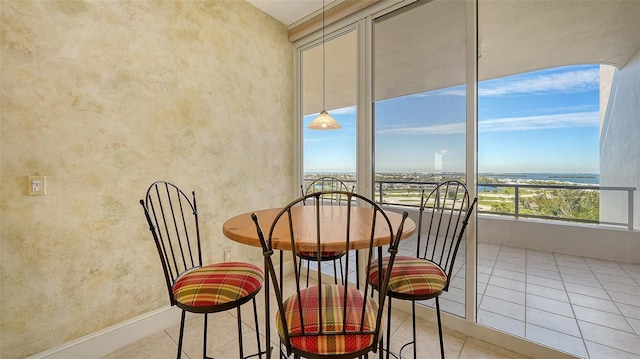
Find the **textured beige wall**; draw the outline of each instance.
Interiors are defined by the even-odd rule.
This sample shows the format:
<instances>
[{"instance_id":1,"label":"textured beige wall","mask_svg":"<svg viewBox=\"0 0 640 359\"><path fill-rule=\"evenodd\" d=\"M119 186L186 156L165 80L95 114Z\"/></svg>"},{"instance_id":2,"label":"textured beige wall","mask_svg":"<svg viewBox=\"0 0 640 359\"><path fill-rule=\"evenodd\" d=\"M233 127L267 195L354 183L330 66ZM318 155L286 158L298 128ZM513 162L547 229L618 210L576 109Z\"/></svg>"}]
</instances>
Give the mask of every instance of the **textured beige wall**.
<instances>
[{"instance_id":1,"label":"textured beige wall","mask_svg":"<svg viewBox=\"0 0 640 359\"><path fill-rule=\"evenodd\" d=\"M1 328L0 358L18 358L37 353L168 304L159 261L138 201L154 179L169 179L188 191L196 190L209 260L223 260L222 250L230 249L234 258L261 263L258 249L240 246L224 238L220 229L225 219L240 212L282 204L292 199L292 46L287 40L287 28L244 1L4 1L0 2L1 52L1 238ZM47 196L27 196L27 175L47 175Z\"/></svg>"}]
</instances>

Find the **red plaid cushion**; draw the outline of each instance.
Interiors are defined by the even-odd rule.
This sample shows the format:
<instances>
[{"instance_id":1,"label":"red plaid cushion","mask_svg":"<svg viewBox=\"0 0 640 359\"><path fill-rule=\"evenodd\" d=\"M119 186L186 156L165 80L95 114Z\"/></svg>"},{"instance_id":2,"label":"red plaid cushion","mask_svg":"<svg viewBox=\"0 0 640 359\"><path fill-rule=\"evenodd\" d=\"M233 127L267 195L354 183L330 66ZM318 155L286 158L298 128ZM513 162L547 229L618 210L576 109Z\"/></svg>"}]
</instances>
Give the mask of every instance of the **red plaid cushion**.
<instances>
[{"instance_id":1,"label":"red plaid cushion","mask_svg":"<svg viewBox=\"0 0 640 359\"><path fill-rule=\"evenodd\" d=\"M373 345L373 334L365 334L361 333L375 330L377 310L377 304L372 298L364 298L361 292L353 288L348 288L347 294L346 329L343 325L344 301L344 285L322 285L322 298L319 298L319 286L314 286L300 291L300 301L295 293L284 302L285 314L292 346L306 352L325 355L336 355L357 352ZM284 327L278 312L276 322L280 337L284 339ZM321 300L322 306L322 323L319 323L320 315L318 302ZM367 301L364 319L362 322L363 300ZM302 304L303 321L300 317L299 304ZM295 336L303 333L303 323L305 336ZM323 329L323 335L319 334L319 328ZM344 328L347 334L339 334Z\"/></svg>"},{"instance_id":2,"label":"red plaid cushion","mask_svg":"<svg viewBox=\"0 0 640 359\"><path fill-rule=\"evenodd\" d=\"M389 292L402 294L404 296L428 297L442 292L447 282L447 277L440 267L427 260L412 257L402 256L396 256L389 281ZM377 258L372 264L368 278L369 282L376 288L378 288L378 271ZM386 271L389 257L383 258L383 267Z\"/></svg>"},{"instance_id":3,"label":"red plaid cushion","mask_svg":"<svg viewBox=\"0 0 640 359\"><path fill-rule=\"evenodd\" d=\"M225 262L209 265L189 271L180 277L173 286L173 291L176 301L182 305L194 307L210 307L233 302L258 292L261 288L263 280L263 271L258 267L249 263L235 262Z\"/></svg>"}]
</instances>

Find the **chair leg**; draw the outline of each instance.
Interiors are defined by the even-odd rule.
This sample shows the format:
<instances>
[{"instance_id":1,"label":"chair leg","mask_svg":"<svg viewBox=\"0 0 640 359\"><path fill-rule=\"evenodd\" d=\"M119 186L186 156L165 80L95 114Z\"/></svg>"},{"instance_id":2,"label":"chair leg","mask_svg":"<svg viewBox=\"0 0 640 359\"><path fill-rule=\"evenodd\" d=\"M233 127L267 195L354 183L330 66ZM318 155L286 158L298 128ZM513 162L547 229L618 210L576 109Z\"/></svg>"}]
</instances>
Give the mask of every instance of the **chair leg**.
<instances>
[{"instance_id":1,"label":"chair leg","mask_svg":"<svg viewBox=\"0 0 640 359\"><path fill-rule=\"evenodd\" d=\"M244 358L243 349L242 327L241 310L241 306L237 306L237 317L238 333L239 353L239 358L242 359Z\"/></svg>"},{"instance_id":2,"label":"chair leg","mask_svg":"<svg viewBox=\"0 0 640 359\"><path fill-rule=\"evenodd\" d=\"M359 271L360 267L359 262L359 252L357 249L355 252L355 259L356 265L355 263L356 273L356 287L359 291L360 289L360 282Z\"/></svg>"},{"instance_id":3,"label":"chair leg","mask_svg":"<svg viewBox=\"0 0 640 359\"><path fill-rule=\"evenodd\" d=\"M435 297L438 326L440 344L441 352L441 358L444 359L445 357L442 328L440 312L439 303L438 297Z\"/></svg>"},{"instance_id":4,"label":"chair leg","mask_svg":"<svg viewBox=\"0 0 640 359\"><path fill-rule=\"evenodd\" d=\"M180 328L177 355L177 359L181 359L182 349L183 339L184 329L185 319L186 313L183 309L182 311Z\"/></svg>"},{"instance_id":5,"label":"chair leg","mask_svg":"<svg viewBox=\"0 0 640 359\"><path fill-rule=\"evenodd\" d=\"M417 350L416 329L416 322L415 305L415 301L412 301L412 327L413 345L413 349L414 359L417 359Z\"/></svg>"},{"instance_id":6,"label":"chair leg","mask_svg":"<svg viewBox=\"0 0 640 359\"><path fill-rule=\"evenodd\" d=\"M391 350L390 345L390 340L391 332L390 328L391 318L391 310L392 298L388 296L388 306L386 336L386 359L389 359Z\"/></svg>"},{"instance_id":7,"label":"chair leg","mask_svg":"<svg viewBox=\"0 0 640 359\"><path fill-rule=\"evenodd\" d=\"M204 327L203 346L203 359L207 359L207 339L208 319L208 315L206 312L204 315Z\"/></svg>"},{"instance_id":8,"label":"chair leg","mask_svg":"<svg viewBox=\"0 0 640 359\"><path fill-rule=\"evenodd\" d=\"M411 301L412 307L412 341L405 343L400 349L398 353L397 358L401 358L403 350L408 346L411 345L413 350L413 359L417 359L417 352L416 329L416 322L415 305L415 301Z\"/></svg>"},{"instance_id":9,"label":"chair leg","mask_svg":"<svg viewBox=\"0 0 640 359\"><path fill-rule=\"evenodd\" d=\"M263 352L261 348L261 344L259 326L257 307L255 297L252 300L254 312L254 317L256 333L256 336L258 351L259 358L263 358L262 357ZM267 347L268 349L268 344Z\"/></svg>"}]
</instances>

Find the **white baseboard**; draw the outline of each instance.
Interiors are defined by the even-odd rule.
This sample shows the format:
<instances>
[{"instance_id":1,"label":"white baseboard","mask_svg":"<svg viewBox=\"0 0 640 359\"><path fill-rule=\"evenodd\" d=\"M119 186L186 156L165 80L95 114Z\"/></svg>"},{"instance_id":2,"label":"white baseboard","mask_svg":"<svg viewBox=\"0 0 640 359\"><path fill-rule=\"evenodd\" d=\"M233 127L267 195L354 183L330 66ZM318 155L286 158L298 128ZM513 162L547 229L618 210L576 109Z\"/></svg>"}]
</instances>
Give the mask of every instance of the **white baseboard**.
<instances>
[{"instance_id":1,"label":"white baseboard","mask_svg":"<svg viewBox=\"0 0 640 359\"><path fill-rule=\"evenodd\" d=\"M29 359L88 359L99 358L135 342L147 336L179 323L180 321L181 310L176 307L167 306L131 319L59 346L29 357Z\"/></svg>"},{"instance_id":2,"label":"white baseboard","mask_svg":"<svg viewBox=\"0 0 640 359\"><path fill-rule=\"evenodd\" d=\"M26 359L97 359L133 343L145 337L180 323L181 310L176 307L167 306L151 312L147 313L64 344L29 357ZM286 262L284 276L290 275L293 271L290 260ZM279 265L274 266L277 274L279 270ZM276 256L274 263L278 260Z\"/></svg>"}]
</instances>

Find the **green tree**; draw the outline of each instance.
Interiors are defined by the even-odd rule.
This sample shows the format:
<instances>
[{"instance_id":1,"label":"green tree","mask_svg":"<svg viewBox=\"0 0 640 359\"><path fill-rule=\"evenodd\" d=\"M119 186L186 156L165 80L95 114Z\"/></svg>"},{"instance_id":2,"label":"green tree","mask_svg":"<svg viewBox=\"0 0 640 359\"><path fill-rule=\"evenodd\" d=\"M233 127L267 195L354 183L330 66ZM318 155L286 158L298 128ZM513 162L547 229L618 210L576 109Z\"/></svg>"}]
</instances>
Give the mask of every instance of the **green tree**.
<instances>
[{"instance_id":1,"label":"green tree","mask_svg":"<svg viewBox=\"0 0 640 359\"><path fill-rule=\"evenodd\" d=\"M527 206L531 209L535 209L539 215L545 216L556 217L571 218L597 221L599 218L599 192L590 190L579 190L560 189L554 190L546 191L535 196L533 202Z\"/></svg>"}]
</instances>

